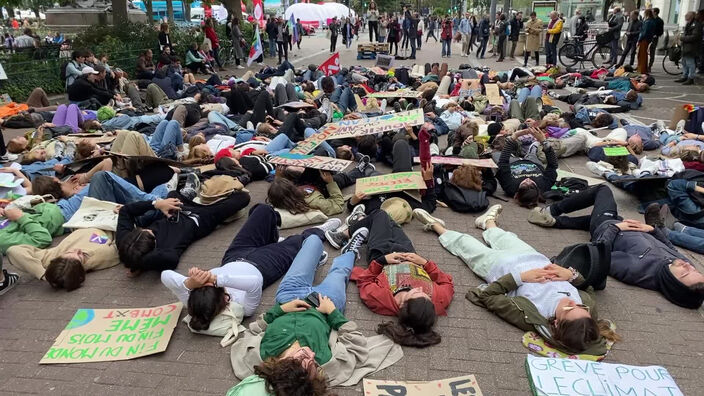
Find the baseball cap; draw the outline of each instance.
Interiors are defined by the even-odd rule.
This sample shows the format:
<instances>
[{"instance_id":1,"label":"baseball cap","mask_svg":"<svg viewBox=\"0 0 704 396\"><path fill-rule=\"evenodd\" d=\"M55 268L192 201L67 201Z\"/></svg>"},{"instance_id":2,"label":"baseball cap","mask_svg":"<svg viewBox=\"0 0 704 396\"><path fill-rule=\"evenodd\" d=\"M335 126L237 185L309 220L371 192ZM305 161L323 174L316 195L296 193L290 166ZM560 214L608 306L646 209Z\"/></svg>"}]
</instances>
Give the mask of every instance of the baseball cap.
<instances>
[{"instance_id":1,"label":"baseball cap","mask_svg":"<svg viewBox=\"0 0 704 396\"><path fill-rule=\"evenodd\" d=\"M89 66L85 66L81 71L83 75L90 74L98 74L100 73L93 68Z\"/></svg>"}]
</instances>

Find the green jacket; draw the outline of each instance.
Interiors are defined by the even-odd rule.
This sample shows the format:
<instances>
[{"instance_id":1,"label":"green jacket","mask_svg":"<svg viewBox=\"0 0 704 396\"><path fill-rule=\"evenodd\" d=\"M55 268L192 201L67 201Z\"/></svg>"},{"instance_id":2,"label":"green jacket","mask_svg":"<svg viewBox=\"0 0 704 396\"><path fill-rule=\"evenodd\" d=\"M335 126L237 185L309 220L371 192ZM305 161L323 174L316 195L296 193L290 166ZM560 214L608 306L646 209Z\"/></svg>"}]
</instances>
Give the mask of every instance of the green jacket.
<instances>
[{"instance_id":1,"label":"green jacket","mask_svg":"<svg viewBox=\"0 0 704 396\"><path fill-rule=\"evenodd\" d=\"M63 227L64 219L59 207L51 203L41 203L33 207L31 211L25 211L24 215L15 222L10 221L6 219L0 219L0 254L5 254L8 248L17 245L29 245L40 248L46 247L50 245L54 236L58 236L63 234Z\"/></svg>"},{"instance_id":2,"label":"green jacket","mask_svg":"<svg viewBox=\"0 0 704 396\"><path fill-rule=\"evenodd\" d=\"M242 380L239 384L228 390L226 396L272 396L267 390L265 380L260 377L256 375L252 375Z\"/></svg>"},{"instance_id":3,"label":"green jacket","mask_svg":"<svg viewBox=\"0 0 704 396\"><path fill-rule=\"evenodd\" d=\"M486 308L507 322L525 331L536 331L549 341L551 341L548 329L549 322L539 312L533 303L525 297L510 297L506 294L519 288L510 273L489 284L484 290L477 288L472 289L466 294L466 298L474 304ZM589 287L586 291L578 290L583 303L590 307L592 319L598 320L593 288ZM607 351L605 339L601 338L584 351L565 351L572 353L580 353L592 355L604 355ZM571 283L576 287L584 283L584 278L580 275Z\"/></svg>"},{"instance_id":4,"label":"green jacket","mask_svg":"<svg viewBox=\"0 0 704 396\"><path fill-rule=\"evenodd\" d=\"M326 216L331 216L339 214L343 212L345 205L344 199L341 190L335 181L330 182L326 185L329 194L329 198L326 198L319 190L314 190L306 196L305 201L311 209L317 209L323 212Z\"/></svg>"}]
</instances>

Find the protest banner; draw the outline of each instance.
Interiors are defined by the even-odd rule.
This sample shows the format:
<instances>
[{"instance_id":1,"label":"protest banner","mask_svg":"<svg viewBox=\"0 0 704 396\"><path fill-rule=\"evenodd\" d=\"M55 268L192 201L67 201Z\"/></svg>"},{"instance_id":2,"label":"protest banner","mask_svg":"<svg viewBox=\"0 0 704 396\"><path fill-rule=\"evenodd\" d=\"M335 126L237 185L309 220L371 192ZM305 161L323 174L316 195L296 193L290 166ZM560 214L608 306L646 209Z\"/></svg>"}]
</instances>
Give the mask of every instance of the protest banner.
<instances>
[{"instance_id":1,"label":"protest banner","mask_svg":"<svg viewBox=\"0 0 704 396\"><path fill-rule=\"evenodd\" d=\"M464 158L454 157L432 156L431 159L431 163L436 164L455 165L459 166L466 165L484 168L498 168L497 164L491 159L468 159ZM420 157L414 157L414 163L420 163Z\"/></svg>"},{"instance_id":2,"label":"protest banner","mask_svg":"<svg viewBox=\"0 0 704 396\"><path fill-rule=\"evenodd\" d=\"M126 360L162 352L166 349L178 320L182 307L181 302L150 308L85 309L79 309L48 351L41 360L39 364L75 363Z\"/></svg>"},{"instance_id":3,"label":"protest banner","mask_svg":"<svg viewBox=\"0 0 704 396\"><path fill-rule=\"evenodd\" d=\"M627 148L623 146L617 146L613 147L604 147L603 150L605 155L608 156L625 156L629 155L629 152Z\"/></svg>"},{"instance_id":4,"label":"protest banner","mask_svg":"<svg viewBox=\"0 0 704 396\"><path fill-rule=\"evenodd\" d=\"M370 195L392 192L396 191L411 190L426 189L427 188L420 172L401 172L399 173L394 173L357 179L356 182L356 193L363 193Z\"/></svg>"},{"instance_id":5,"label":"protest banner","mask_svg":"<svg viewBox=\"0 0 704 396\"><path fill-rule=\"evenodd\" d=\"M330 139L347 138L379 133L391 130L403 128L407 126L421 125L424 121L424 116L422 110L417 109L398 113L388 114L376 117L355 119L353 120L343 120L325 125L319 131L308 138L298 143L299 144L289 152L295 154L308 154L324 141Z\"/></svg>"},{"instance_id":6,"label":"protest banner","mask_svg":"<svg viewBox=\"0 0 704 396\"><path fill-rule=\"evenodd\" d=\"M422 97L422 92L417 91L413 90L398 90L396 91L385 91L373 93L367 96L378 98L412 98L416 99Z\"/></svg>"},{"instance_id":7,"label":"protest banner","mask_svg":"<svg viewBox=\"0 0 704 396\"><path fill-rule=\"evenodd\" d=\"M363 383L364 396L468 396L483 396L474 375L467 375L465 376L429 381L397 381L364 379Z\"/></svg>"},{"instance_id":8,"label":"protest banner","mask_svg":"<svg viewBox=\"0 0 704 396\"><path fill-rule=\"evenodd\" d=\"M107 231L116 231L118 216L115 210L119 205L112 202L99 200L91 197L85 197L82 201L80 207L69 220L69 221L63 224L64 228L76 229L81 228L96 228Z\"/></svg>"},{"instance_id":9,"label":"protest banner","mask_svg":"<svg viewBox=\"0 0 704 396\"><path fill-rule=\"evenodd\" d=\"M350 165L352 161L333 158L329 157L298 154L285 153L271 158L270 163L278 165L282 165L297 166L336 172L342 171Z\"/></svg>"},{"instance_id":10,"label":"protest banner","mask_svg":"<svg viewBox=\"0 0 704 396\"><path fill-rule=\"evenodd\" d=\"M487 99L488 97L489 104L496 105L502 105L503 103L502 97L499 91L498 84L485 84L486 93Z\"/></svg>"},{"instance_id":11,"label":"protest banner","mask_svg":"<svg viewBox=\"0 0 704 396\"><path fill-rule=\"evenodd\" d=\"M582 360L536 357L531 355L527 355L525 366L533 396L558 395L585 395L624 396L628 395L639 396L683 396L682 392L666 369L660 366L634 366L619 364L613 364Z\"/></svg>"}]
</instances>

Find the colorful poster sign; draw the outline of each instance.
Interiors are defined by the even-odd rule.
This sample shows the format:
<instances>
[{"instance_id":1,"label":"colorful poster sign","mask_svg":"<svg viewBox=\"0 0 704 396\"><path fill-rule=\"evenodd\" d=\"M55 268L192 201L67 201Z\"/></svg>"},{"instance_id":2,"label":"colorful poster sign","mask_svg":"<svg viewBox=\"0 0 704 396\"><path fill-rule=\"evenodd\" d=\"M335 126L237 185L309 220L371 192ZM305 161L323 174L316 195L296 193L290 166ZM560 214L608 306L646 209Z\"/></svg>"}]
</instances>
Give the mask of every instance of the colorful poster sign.
<instances>
[{"instance_id":1,"label":"colorful poster sign","mask_svg":"<svg viewBox=\"0 0 704 396\"><path fill-rule=\"evenodd\" d=\"M672 377L664 367L658 366L634 366L618 364L613 364L582 360L537 357L527 354L525 365L533 396L553 395L625 395L684 396Z\"/></svg>"},{"instance_id":2,"label":"colorful poster sign","mask_svg":"<svg viewBox=\"0 0 704 396\"><path fill-rule=\"evenodd\" d=\"M464 376L431 381L395 381L364 379L363 384L364 395L367 396L483 396L474 375Z\"/></svg>"},{"instance_id":3,"label":"colorful poster sign","mask_svg":"<svg viewBox=\"0 0 704 396\"><path fill-rule=\"evenodd\" d=\"M454 157L432 156L431 159L431 163L436 164L455 165L459 166L466 165L485 168L498 168L497 164L491 159L470 159ZM414 163L420 163L420 157L414 157Z\"/></svg>"},{"instance_id":4,"label":"colorful poster sign","mask_svg":"<svg viewBox=\"0 0 704 396\"><path fill-rule=\"evenodd\" d=\"M335 172L339 172L342 171L350 165L352 161L345 160L328 157L287 153L271 158L270 163L278 165L301 166L301 167L317 169Z\"/></svg>"},{"instance_id":5,"label":"colorful poster sign","mask_svg":"<svg viewBox=\"0 0 704 396\"><path fill-rule=\"evenodd\" d=\"M419 98L423 95L421 92L413 90L399 90L395 91L385 91L373 93L367 96L373 97L380 98Z\"/></svg>"},{"instance_id":6,"label":"colorful poster sign","mask_svg":"<svg viewBox=\"0 0 704 396\"><path fill-rule=\"evenodd\" d=\"M50 349L41 360L39 364L75 363L126 360L162 352L166 349L178 320L182 307L181 302L149 308L87 309L79 309L66 327L59 335Z\"/></svg>"},{"instance_id":7,"label":"colorful poster sign","mask_svg":"<svg viewBox=\"0 0 704 396\"><path fill-rule=\"evenodd\" d=\"M427 187L420 172L401 172L356 179L356 193L363 193L370 195L386 193L407 190L411 190L426 189Z\"/></svg>"},{"instance_id":8,"label":"colorful poster sign","mask_svg":"<svg viewBox=\"0 0 704 396\"><path fill-rule=\"evenodd\" d=\"M327 124L320 129L319 132L300 142L289 152L295 154L308 154L324 141L330 139L347 138L379 133L391 130L403 128L407 126L421 125L424 121L424 116L422 110L418 109L390 114L375 117L350 120L343 120L336 122Z\"/></svg>"}]
</instances>

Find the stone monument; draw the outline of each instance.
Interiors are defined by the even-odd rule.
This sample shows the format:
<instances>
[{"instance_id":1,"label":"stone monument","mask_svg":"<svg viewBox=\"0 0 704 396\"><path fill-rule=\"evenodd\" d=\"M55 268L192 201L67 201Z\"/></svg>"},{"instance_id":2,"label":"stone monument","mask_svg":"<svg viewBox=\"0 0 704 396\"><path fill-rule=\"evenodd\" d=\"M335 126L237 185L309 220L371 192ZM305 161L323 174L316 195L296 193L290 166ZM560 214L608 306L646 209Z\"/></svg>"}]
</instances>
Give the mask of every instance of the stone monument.
<instances>
[{"instance_id":1,"label":"stone monument","mask_svg":"<svg viewBox=\"0 0 704 396\"><path fill-rule=\"evenodd\" d=\"M49 9L45 11L46 19L45 23L51 29L63 32L79 31L88 26L99 24L103 25L107 24L109 25L113 24L112 3L108 0L70 0L61 4L62 6ZM147 22L146 13L130 5L127 10L129 22Z\"/></svg>"}]
</instances>

